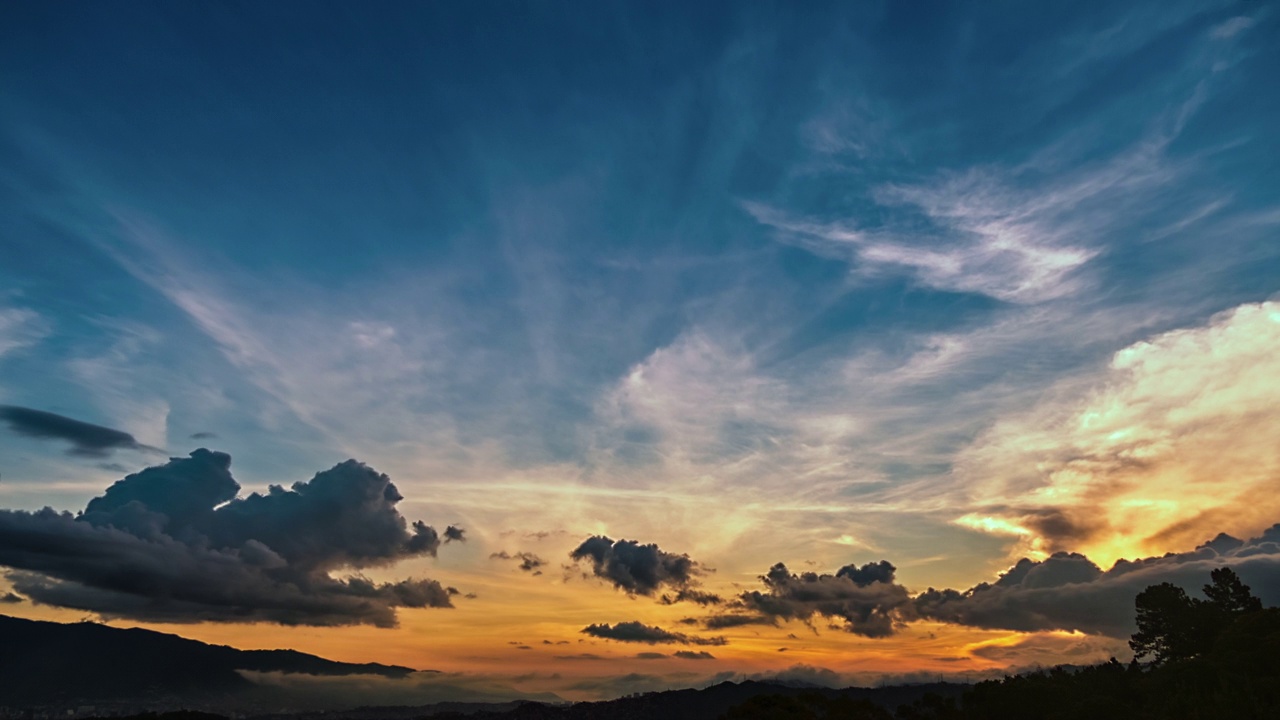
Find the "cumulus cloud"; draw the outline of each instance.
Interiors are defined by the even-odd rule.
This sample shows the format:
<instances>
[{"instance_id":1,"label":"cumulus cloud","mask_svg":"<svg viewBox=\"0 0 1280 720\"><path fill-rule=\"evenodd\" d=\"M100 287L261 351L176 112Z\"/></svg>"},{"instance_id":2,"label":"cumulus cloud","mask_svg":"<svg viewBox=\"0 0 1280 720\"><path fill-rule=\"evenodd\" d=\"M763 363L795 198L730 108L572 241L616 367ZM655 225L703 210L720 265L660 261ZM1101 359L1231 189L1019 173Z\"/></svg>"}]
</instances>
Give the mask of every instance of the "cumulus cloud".
<instances>
[{"instance_id":1,"label":"cumulus cloud","mask_svg":"<svg viewBox=\"0 0 1280 720\"><path fill-rule=\"evenodd\" d=\"M65 440L71 444L68 454L85 457L101 458L109 456L113 450L126 449L160 452L156 449L139 443L131 434L118 430L81 421L53 413L19 406L0 405L0 420L4 420L15 433L33 438Z\"/></svg>"},{"instance_id":2,"label":"cumulus cloud","mask_svg":"<svg viewBox=\"0 0 1280 720\"><path fill-rule=\"evenodd\" d=\"M513 554L504 550L490 555L490 559L513 560L518 560L520 570L541 574L540 568L547 562L534 553L521 551Z\"/></svg>"},{"instance_id":3,"label":"cumulus cloud","mask_svg":"<svg viewBox=\"0 0 1280 720\"><path fill-rule=\"evenodd\" d=\"M922 618L989 629L1001 629L1028 632L1057 630L1125 637L1134 631L1134 597L1146 587L1168 581L1196 594L1208 580L1211 569L1230 565L1266 604L1280 603L1280 524L1247 542L1222 534L1192 551L1136 560L1121 560L1105 572L1082 554L1059 552L1042 561L1022 559L993 583L984 582L965 591L929 589L914 599L915 612Z\"/></svg>"},{"instance_id":4,"label":"cumulus cloud","mask_svg":"<svg viewBox=\"0 0 1280 720\"><path fill-rule=\"evenodd\" d=\"M846 565L833 575L808 572L793 575L783 563L775 564L760 580L765 584L765 591L754 590L741 593L732 605L748 614L714 616L706 621L709 626L724 627L735 624L781 620L800 620L806 622L817 616L843 621L848 632L869 637L884 637L893 634L898 625L911 618L911 603L907 589L895 581L896 568L886 560L860 566Z\"/></svg>"},{"instance_id":5,"label":"cumulus cloud","mask_svg":"<svg viewBox=\"0 0 1280 720\"><path fill-rule=\"evenodd\" d=\"M1041 404L1024 413L1006 416L958 457L956 475L968 486L974 511L957 519L963 525L1015 539L1021 552L1082 551L1104 563L1125 555L1158 553L1186 547L1221 530L1245 536L1260 531L1280 516L1280 495L1272 491L1280 477L1280 449L1273 429L1280 425L1280 328L1280 301L1243 305L1215 316L1204 325L1165 332L1117 352L1099 376L1067 383L1050 390Z\"/></svg>"},{"instance_id":6,"label":"cumulus cloud","mask_svg":"<svg viewBox=\"0 0 1280 720\"><path fill-rule=\"evenodd\" d=\"M659 627L646 625L637 621L626 621L614 625L604 624L592 624L581 630L582 633L595 637L623 642L632 642L652 644L666 643L691 645L720 646L728 643L723 637L704 638L666 630Z\"/></svg>"},{"instance_id":7,"label":"cumulus cloud","mask_svg":"<svg viewBox=\"0 0 1280 720\"><path fill-rule=\"evenodd\" d=\"M721 601L717 595L697 590L698 578L707 572L701 565L684 554L679 555L661 550L656 544L641 544L636 541L623 539L615 541L605 536L593 536L584 541L570 553L571 560L590 562L592 575L609 582L619 589L633 595L653 596L663 589L670 589L675 593L663 596L663 601L669 604L686 600L700 604L712 604Z\"/></svg>"},{"instance_id":8,"label":"cumulus cloud","mask_svg":"<svg viewBox=\"0 0 1280 720\"><path fill-rule=\"evenodd\" d=\"M446 529L443 533L444 543L456 542L465 542L466 538L464 528L451 525L446 527Z\"/></svg>"},{"instance_id":9,"label":"cumulus cloud","mask_svg":"<svg viewBox=\"0 0 1280 720\"><path fill-rule=\"evenodd\" d=\"M119 480L76 515L47 508L34 512L0 510L0 565L13 569L7 574L15 589L36 602L91 611L106 616L169 622L272 622L295 625L396 625L396 607L450 607L450 592L433 579L378 583L359 575L336 580L330 574L343 569L384 566L406 558L436 554L441 542L437 531L421 522L407 523L394 506L403 498L387 476L351 459L289 488L271 486L268 493L237 497L240 487L230 474L230 455L202 449Z\"/></svg>"}]
</instances>

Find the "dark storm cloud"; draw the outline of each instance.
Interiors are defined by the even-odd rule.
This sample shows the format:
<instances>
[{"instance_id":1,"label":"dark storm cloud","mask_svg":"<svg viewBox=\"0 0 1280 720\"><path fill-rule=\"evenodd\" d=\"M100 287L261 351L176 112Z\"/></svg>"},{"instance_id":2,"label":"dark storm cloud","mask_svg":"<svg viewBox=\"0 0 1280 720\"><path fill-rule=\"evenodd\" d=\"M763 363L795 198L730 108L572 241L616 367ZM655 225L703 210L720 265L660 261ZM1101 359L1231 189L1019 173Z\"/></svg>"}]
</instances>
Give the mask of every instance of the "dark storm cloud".
<instances>
[{"instance_id":1,"label":"dark storm cloud","mask_svg":"<svg viewBox=\"0 0 1280 720\"><path fill-rule=\"evenodd\" d=\"M24 602L24 598L12 592L8 592L1 596L0 597L0 603L7 604L16 604Z\"/></svg>"},{"instance_id":2,"label":"dark storm cloud","mask_svg":"<svg viewBox=\"0 0 1280 720\"><path fill-rule=\"evenodd\" d=\"M32 438L64 440L72 444L67 454L85 457L101 458L109 456L112 451L119 449L129 449L156 452L155 448L141 444L129 433L73 419L53 413L18 406L0 405L0 420L5 421L13 432Z\"/></svg>"},{"instance_id":3,"label":"dark storm cloud","mask_svg":"<svg viewBox=\"0 0 1280 720\"><path fill-rule=\"evenodd\" d=\"M545 561L535 554L530 552L519 552L512 554L504 550L490 555L490 559L513 560L518 560L520 569L524 571L533 572L540 574L539 568L545 565Z\"/></svg>"},{"instance_id":4,"label":"dark storm cloud","mask_svg":"<svg viewBox=\"0 0 1280 720\"><path fill-rule=\"evenodd\" d=\"M592 574L611 583L617 588L633 595L653 596L664 588L672 590L676 594L664 596L663 601L669 604L685 600L705 604L721 601L718 596L696 590L699 579L707 570L684 554L675 554L661 550L656 544L641 544L636 541L622 539L615 542L606 536L593 536L584 541L570 553L571 560L590 562Z\"/></svg>"},{"instance_id":5,"label":"dark storm cloud","mask_svg":"<svg viewBox=\"0 0 1280 720\"><path fill-rule=\"evenodd\" d=\"M36 513L0 510L0 565L13 568L8 577L16 589L36 602L91 611L106 616L173 622L216 621L251 622L264 621L300 625L396 625L396 607L450 607L450 591L431 579L378 584L359 575L338 580L329 576L333 570L387 565L405 558L436 554L441 540L434 529L418 521L409 526L394 506L403 498L387 476L351 459L287 489L272 485L267 493L238 498L239 484L230 476L230 455L202 449L124 478L90 501L79 516L46 508Z\"/></svg>"},{"instance_id":6,"label":"dark storm cloud","mask_svg":"<svg viewBox=\"0 0 1280 720\"><path fill-rule=\"evenodd\" d=\"M896 583L894 566L886 561L861 566L847 565L833 575L808 572L793 575L783 563L776 564L760 579L765 585L765 591L748 591L740 594L733 605L747 614L719 616L707 619L708 623L750 624L756 619L800 620L808 622L815 616L843 620L846 631L869 637L883 637L893 634L898 624L912 617L910 598L906 588Z\"/></svg>"},{"instance_id":7,"label":"dark storm cloud","mask_svg":"<svg viewBox=\"0 0 1280 720\"><path fill-rule=\"evenodd\" d=\"M1148 586L1170 581L1197 596L1213 568L1230 565L1266 604L1280 603L1280 524L1247 542L1223 534L1191 551L1132 561L1122 560L1105 572L1082 554L1059 552L1042 561L1022 560L993 583L982 583L965 591L929 589L915 598L914 604L919 617L982 628L1023 631L1064 630L1123 637L1134 631L1134 597Z\"/></svg>"},{"instance_id":8,"label":"dark storm cloud","mask_svg":"<svg viewBox=\"0 0 1280 720\"><path fill-rule=\"evenodd\" d=\"M623 642L634 642L652 644L672 643L676 644L718 646L728 644L723 637L705 638L670 631L654 626L645 625L637 621L631 621L614 624L591 624L579 632L595 637Z\"/></svg>"}]
</instances>

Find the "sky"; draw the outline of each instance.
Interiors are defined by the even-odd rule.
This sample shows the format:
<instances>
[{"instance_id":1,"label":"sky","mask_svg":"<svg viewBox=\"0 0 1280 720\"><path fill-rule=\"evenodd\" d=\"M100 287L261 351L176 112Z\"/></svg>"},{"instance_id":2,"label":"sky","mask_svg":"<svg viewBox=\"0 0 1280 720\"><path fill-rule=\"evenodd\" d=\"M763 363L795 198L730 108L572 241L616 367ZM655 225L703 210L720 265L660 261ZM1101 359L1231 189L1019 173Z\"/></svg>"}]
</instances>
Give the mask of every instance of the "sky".
<instances>
[{"instance_id":1,"label":"sky","mask_svg":"<svg viewBox=\"0 0 1280 720\"><path fill-rule=\"evenodd\" d=\"M794 677L830 685L998 675L1010 668L1129 657L1133 594L1166 579L1196 591L1213 567L1230 564L1271 605L1280 596L1280 132L1280 14L1268 2L868 3L218 2L6 3L0 43L0 611L24 617L145 627L245 648L289 647L344 661L396 663L439 673L337 689L413 700L539 695L586 699L749 677Z\"/></svg>"}]
</instances>

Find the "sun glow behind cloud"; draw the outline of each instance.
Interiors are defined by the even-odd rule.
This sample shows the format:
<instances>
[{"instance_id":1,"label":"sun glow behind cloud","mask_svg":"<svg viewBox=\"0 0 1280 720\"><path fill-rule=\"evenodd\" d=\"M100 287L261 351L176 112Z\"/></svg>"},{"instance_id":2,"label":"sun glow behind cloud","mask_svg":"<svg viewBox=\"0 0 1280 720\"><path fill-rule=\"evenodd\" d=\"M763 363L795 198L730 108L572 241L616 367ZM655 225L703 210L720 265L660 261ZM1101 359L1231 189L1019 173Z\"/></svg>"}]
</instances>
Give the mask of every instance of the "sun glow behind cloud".
<instances>
[{"instance_id":1,"label":"sun glow behind cloud","mask_svg":"<svg viewBox=\"0 0 1280 720\"><path fill-rule=\"evenodd\" d=\"M1102 562L1163 552L1205 539L1220 530L1242 536L1265 528L1280 511L1280 502L1270 490L1280 479L1280 450L1274 436L1280 421L1280 303L1270 302L1241 306L1213 317L1205 326L1166 332L1118 351L1081 399L1079 379L1048 393L1049 400L1025 414L1004 418L962 455L957 474L974 482L974 503L1008 508L986 517L965 515L956 522L984 531L1019 536L1024 544L1018 548L1044 552L1069 547ZM1026 519L1059 512L1065 522L1028 530Z\"/></svg>"}]
</instances>

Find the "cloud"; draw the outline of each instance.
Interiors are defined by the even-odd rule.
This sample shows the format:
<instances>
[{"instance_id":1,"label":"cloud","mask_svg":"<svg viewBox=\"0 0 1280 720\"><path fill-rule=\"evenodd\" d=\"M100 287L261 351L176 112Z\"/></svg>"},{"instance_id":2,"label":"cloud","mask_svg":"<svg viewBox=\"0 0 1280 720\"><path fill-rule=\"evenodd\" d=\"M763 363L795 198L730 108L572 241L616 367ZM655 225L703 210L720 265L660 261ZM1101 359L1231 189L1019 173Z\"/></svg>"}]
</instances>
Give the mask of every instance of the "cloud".
<instances>
[{"instance_id":1,"label":"cloud","mask_svg":"<svg viewBox=\"0 0 1280 720\"><path fill-rule=\"evenodd\" d=\"M514 678L474 674L429 671L414 673L405 678L394 679L370 675L327 677L292 673L240 671L241 675L263 689L273 691L269 696L275 704L306 709L327 709L364 706L387 705L416 706L446 702L501 703L521 700L543 702L563 702L562 698L550 692L517 689L509 684Z\"/></svg>"},{"instance_id":2,"label":"cloud","mask_svg":"<svg viewBox=\"0 0 1280 720\"><path fill-rule=\"evenodd\" d=\"M693 660L714 660L715 656L708 652L704 651L676 651L672 656L677 658Z\"/></svg>"},{"instance_id":3,"label":"cloud","mask_svg":"<svg viewBox=\"0 0 1280 720\"><path fill-rule=\"evenodd\" d=\"M1243 535L1260 531L1280 515L1280 498L1271 490L1280 479L1280 450L1273 431L1280 423L1280 352L1280 302L1244 304L1212 317L1205 325L1164 332L1115 352L1109 365L1095 376L1052 387L1037 407L1004 417L958 456L955 475L967 486L974 511L958 519L961 525L1018 539L1020 551L1045 553L1076 548L1101 561L1185 547L1220 530Z\"/></svg>"},{"instance_id":4,"label":"cloud","mask_svg":"<svg viewBox=\"0 0 1280 720\"><path fill-rule=\"evenodd\" d=\"M0 405L0 419L6 422L12 431L24 436L43 439L58 439L70 442L72 446L67 454L85 457L101 458L109 456L113 450L126 449L161 452L157 449L139 443L131 434L118 430L80 421L53 413L13 405Z\"/></svg>"},{"instance_id":5,"label":"cloud","mask_svg":"<svg viewBox=\"0 0 1280 720\"><path fill-rule=\"evenodd\" d=\"M776 625L777 621L775 617L762 615L728 614L720 614L706 617L700 623L708 629L721 629L751 625ZM681 621L691 625L700 622L695 618L687 618Z\"/></svg>"},{"instance_id":6,"label":"cloud","mask_svg":"<svg viewBox=\"0 0 1280 720\"><path fill-rule=\"evenodd\" d=\"M907 273L922 284L943 290L978 293L1011 303L1028 304L1043 302L1076 292L1082 286L1075 272L1099 253L1081 243L1089 236L1085 226L1070 214L1074 207L1106 190L1123 185L1142 169L1119 163L1108 170L1058 187L1027 189L1018 177L1023 171L972 170L942 176L927 185L881 185L871 195L887 211L907 207L920 211L935 228L932 233L914 230L922 224L917 218L901 218L895 227L860 228L849 221L821 222L794 218L765 205L747 202L744 207L757 221L777 229L780 239L823 255L848 258L858 273L869 274L893 270Z\"/></svg>"},{"instance_id":7,"label":"cloud","mask_svg":"<svg viewBox=\"0 0 1280 720\"><path fill-rule=\"evenodd\" d=\"M747 679L772 682L785 685L802 686L814 686L832 688L843 688L850 684L847 677L830 669L801 663L789 667L779 671L772 671L748 675Z\"/></svg>"},{"instance_id":8,"label":"cloud","mask_svg":"<svg viewBox=\"0 0 1280 720\"><path fill-rule=\"evenodd\" d=\"M968 650L973 657L1014 665L1026 665L1034 663L1043 663L1044 659L1050 657L1059 663L1086 664L1105 661L1109 658L1124 656L1128 651L1127 640L1072 634L1048 633L1038 633L1033 635L1017 637L1013 642L1001 640L979 645ZM970 660L967 656L943 659L948 662L956 662Z\"/></svg>"},{"instance_id":9,"label":"cloud","mask_svg":"<svg viewBox=\"0 0 1280 720\"><path fill-rule=\"evenodd\" d=\"M1136 560L1121 560L1105 572L1082 554L1059 552L1044 560L1022 559L993 583L982 583L965 591L929 589L914 599L915 610L920 618L983 628L1027 632L1059 630L1123 637L1134 632L1134 597L1146 587L1168 581L1195 593L1207 582L1211 569L1230 565L1268 605L1280 602L1280 525L1275 526L1247 542L1222 534L1192 551Z\"/></svg>"},{"instance_id":10,"label":"cloud","mask_svg":"<svg viewBox=\"0 0 1280 720\"><path fill-rule=\"evenodd\" d=\"M1257 22L1255 18L1244 16L1235 16L1214 27L1210 31L1210 37L1217 40L1224 40L1232 38L1242 32L1253 26Z\"/></svg>"},{"instance_id":11,"label":"cloud","mask_svg":"<svg viewBox=\"0 0 1280 720\"><path fill-rule=\"evenodd\" d=\"M465 531L463 528L451 525L446 527L446 529L443 533L444 543L457 542L466 542Z\"/></svg>"},{"instance_id":12,"label":"cloud","mask_svg":"<svg viewBox=\"0 0 1280 720\"><path fill-rule=\"evenodd\" d=\"M760 580L767 586L764 591L753 590L741 593L733 605L763 620L772 619L809 621L815 616L844 620L847 632L870 637L885 637L893 634L897 625L912 617L908 590L895 582L895 567L886 560L861 566L847 565L833 575L808 572L793 575L783 563L775 564ZM747 617L731 615L708 619L708 623L725 622L724 618Z\"/></svg>"},{"instance_id":13,"label":"cloud","mask_svg":"<svg viewBox=\"0 0 1280 720\"><path fill-rule=\"evenodd\" d=\"M537 569L546 565L547 562L533 553L523 551L511 554L504 550L490 555L490 559L515 560L520 560L519 567L522 571L541 573Z\"/></svg>"},{"instance_id":14,"label":"cloud","mask_svg":"<svg viewBox=\"0 0 1280 720\"><path fill-rule=\"evenodd\" d=\"M194 433L189 436L190 439L200 440L207 439L215 439L219 436L215 433L206 431L204 431Z\"/></svg>"},{"instance_id":15,"label":"cloud","mask_svg":"<svg viewBox=\"0 0 1280 720\"><path fill-rule=\"evenodd\" d=\"M47 508L37 512L0 510L0 565L14 569L7 575L16 589L38 603L92 611L104 616L168 622L273 622L290 625L395 625L397 607L450 607L450 592L433 579L377 583L359 575L334 580L330 573L343 569L384 566L406 558L436 554L441 542L435 530L419 521L409 526L394 506L403 498L387 476L351 459L289 488L271 486L268 493L237 497L239 486L230 473L230 455L202 449L119 480L76 515Z\"/></svg>"},{"instance_id":16,"label":"cloud","mask_svg":"<svg viewBox=\"0 0 1280 720\"><path fill-rule=\"evenodd\" d=\"M723 598L719 595L714 593L693 589L686 588L679 590L676 594L670 595L664 594L662 597L663 604L673 604L681 602L691 602L700 605L717 605L723 603Z\"/></svg>"},{"instance_id":17,"label":"cloud","mask_svg":"<svg viewBox=\"0 0 1280 720\"><path fill-rule=\"evenodd\" d=\"M676 594L662 598L669 604L685 600L703 604L718 602L719 598L712 594L695 590L699 577L707 572L698 564L683 553L679 555L661 550L656 544L641 544L636 541L622 539L615 542L606 536L594 536L585 540L569 554L572 560L579 561L590 561L592 573L597 577L606 580L627 593L652 596L665 587L675 590Z\"/></svg>"},{"instance_id":18,"label":"cloud","mask_svg":"<svg viewBox=\"0 0 1280 720\"><path fill-rule=\"evenodd\" d=\"M641 652L633 656L637 659L646 660L664 659L670 657L664 653L654 652Z\"/></svg>"},{"instance_id":19,"label":"cloud","mask_svg":"<svg viewBox=\"0 0 1280 720\"><path fill-rule=\"evenodd\" d=\"M34 344L44 337L48 331L40 315L30 309L9 307L0 309L0 358L11 352Z\"/></svg>"},{"instance_id":20,"label":"cloud","mask_svg":"<svg viewBox=\"0 0 1280 720\"><path fill-rule=\"evenodd\" d=\"M634 642L651 644L670 643L675 644L717 646L726 645L727 641L722 637L704 638L666 630L659 627L645 625L637 621L631 621L614 624L592 624L580 631L591 636L623 642Z\"/></svg>"},{"instance_id":21,"label":"cloud","mask_svg":"<svg viewBox=\"0 0 1280 720\"><path fill-rule=\"evenodd\" d=\"M0 603L7 604L16 604L24 602L24 598L12 592L7 592L2 596L0 596Z\"/></svg>"}]
</instances>

